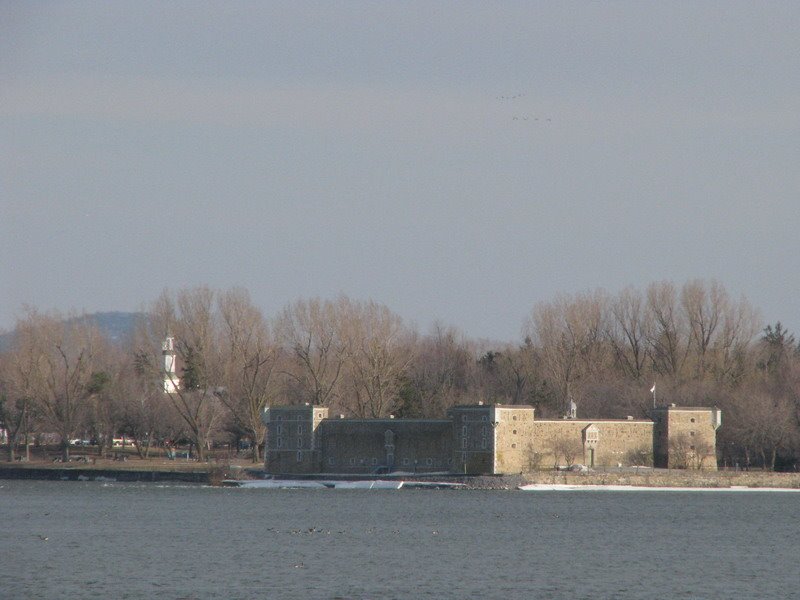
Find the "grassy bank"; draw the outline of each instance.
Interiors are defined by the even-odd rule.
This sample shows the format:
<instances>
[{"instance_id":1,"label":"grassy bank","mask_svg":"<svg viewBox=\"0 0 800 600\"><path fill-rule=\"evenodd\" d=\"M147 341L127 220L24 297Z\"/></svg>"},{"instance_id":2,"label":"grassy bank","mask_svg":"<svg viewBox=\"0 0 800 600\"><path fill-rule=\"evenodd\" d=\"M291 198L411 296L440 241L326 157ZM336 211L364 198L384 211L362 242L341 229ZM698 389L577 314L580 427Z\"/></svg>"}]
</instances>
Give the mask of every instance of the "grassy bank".
<instances>
[{"instance_id":1,"label":"grassy bank","mask_svg":"<svg viewBox=\"0 0 800 600\"><path fill-rule=\"evenodd\" d=\"M215 483L224 479L234 479L250 477L255 465L249 460L213 460L203 463L178 459L173 461L162 457L142 459L135 455L125 455L122 461L119 454L117 459L77 455L76 460L66 463L41 460L8 462L0 460L0 479L63 480L88 480L105 479L121 481L169 481L203 483ZM256 465L254 470L260 470L260 466Z\"/></svg>"}]
</instances>

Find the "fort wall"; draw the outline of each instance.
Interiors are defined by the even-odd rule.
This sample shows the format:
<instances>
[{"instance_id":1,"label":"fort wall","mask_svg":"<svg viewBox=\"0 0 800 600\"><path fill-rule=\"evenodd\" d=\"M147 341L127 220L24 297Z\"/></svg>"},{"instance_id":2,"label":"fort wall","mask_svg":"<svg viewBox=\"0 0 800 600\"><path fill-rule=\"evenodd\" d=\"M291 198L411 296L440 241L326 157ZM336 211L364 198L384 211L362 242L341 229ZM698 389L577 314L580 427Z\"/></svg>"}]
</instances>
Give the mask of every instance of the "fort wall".
<instances>
[{"instance_id":1,"label":"fort wall","mask_svg":"<svg viewBox=\"0 0 800 600\"><path fill-rule=\"evenodd\" d=\"M492 406L480 404L471 406L459 406L451 408L448 412L452 425L453 453L453 463L455 472L466 474L494 473L494 424Z\"/></svg>"},{"instance_id":2,"label":"fort wall","mask_svg":"<svg viewBox=\"0 0 800 600\"><path fill-rule=\"evenodd\" d=\"M532 459L535 430L534 409L530 407L494 406L495 418L495 474L507 474L524 472L533 468Z\"/></svg>"},{"instance_id":3,"label":"fort wall","mask_svg":"<svg viewBox=\"0 0 800 600\"><path fill-rule=\"evenodd\" d=\"M645 466L652 465L653 441L653 422L648 420L599 420L565 419L563 420L538 420L534 422L532 450L534 454L532 458L536 468L543 468L581 464L592 467L611 466Z\"/></svg>"},{"instance_id":4,"label":"fort wall","mask_svg":"<svg viewBox=\"0 0 800 600\"><path fill-rule=\"evenodd\" d=\"M718 410L701 407L679 407L671 405L653 409L652 413L654 422L654 450L655 466L663 468L696 469L717 470L716 454L716 430L722 421Z\"/></svg>"},{"instance_id":5,"label":"fort wall","mask_svg":"<svg viewBox=\"0 0 800 600\"><path fill-rule=\"evenodd\" d=\"M448 420L372 419L330 419L323 422L319 428L319 445L323 457L320 472L339 473L371 473L392 471L396 470L414 472L450 471L452 466L452 422Z\"/></svg>"},{"instance_id":6,"label":"fort wall","mask_svg":"<svg viewBox=\"0 0 800 600\"><path fill-rule=\"evenodd\" d=\"M720 411L709 408L668 406L652 410L653 420L616 420L567 418L558 420L536 420L532 406L484 404L451 407L447 419L329 419L327 408L306 405L277 407L265 411L263 418L267 428L266 470L277 474L332 473L377 474L383 472L448 472L462 474L510 474L582 464L591 467L648 466L716 470L716 432L721 420Z\"/></svg>"},{"instance_id":7,"label":"fort wall","mask_svg":"<svg viewBox=\"0 0 800 600\"><path fill-rule=\"evenodd\" d=\"M321 454L319 448L317 431L319 426L328 416L328 408L306 405L279 407L266 412L262 419L267 427L265 466L270 473L314 473L321 471Z\"/></svg>"}]
</instances>

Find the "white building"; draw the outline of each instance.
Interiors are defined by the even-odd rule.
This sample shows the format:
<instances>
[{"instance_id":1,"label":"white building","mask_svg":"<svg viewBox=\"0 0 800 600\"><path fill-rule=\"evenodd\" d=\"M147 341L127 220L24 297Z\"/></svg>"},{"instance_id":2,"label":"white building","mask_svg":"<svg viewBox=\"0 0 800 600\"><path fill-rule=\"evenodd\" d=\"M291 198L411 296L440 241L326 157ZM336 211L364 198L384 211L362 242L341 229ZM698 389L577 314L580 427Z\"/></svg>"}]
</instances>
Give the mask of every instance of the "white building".
<instances>
[{"instance_id":1,"label":"white building","mask_svg":"<svg viewBox=\"0 0 800 600\"><path fill-rule=\"evenodd\" d=\"M162 349L164 373L163 387L165 393L172 393L176 392L179 386L179 379L176 373L176 354L174 348L174 338L168 335L165 339L162 345Z\"/></svg>"}]
</instances>

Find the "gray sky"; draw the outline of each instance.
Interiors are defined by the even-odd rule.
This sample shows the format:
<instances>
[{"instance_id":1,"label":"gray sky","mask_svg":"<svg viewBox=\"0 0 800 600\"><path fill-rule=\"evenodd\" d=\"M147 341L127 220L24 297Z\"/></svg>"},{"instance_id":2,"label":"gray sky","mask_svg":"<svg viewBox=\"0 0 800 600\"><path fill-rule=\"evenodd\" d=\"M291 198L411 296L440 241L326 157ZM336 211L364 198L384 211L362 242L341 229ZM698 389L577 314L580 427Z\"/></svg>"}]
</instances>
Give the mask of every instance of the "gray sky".
<instances>
[{"instance_id":1,"label":"gray sky","mask_svg":"<svg viewBox=\"0 0 800 600\"><path fill-rule=\"evenodd\" d=\"M800 331L800 2L402 3L5 2L0 2L0 328L9 328L25 302L44 309L135 310L163 290L205 283L214 287L245 286L268 316L298 297L347 295L384 303L424 331L438 319L476 337L518 340L523 320L536 302L600 286L611 292L664 279L718 278L735 296L744 293L768 320Z\"/></svg>"}]
</instances>

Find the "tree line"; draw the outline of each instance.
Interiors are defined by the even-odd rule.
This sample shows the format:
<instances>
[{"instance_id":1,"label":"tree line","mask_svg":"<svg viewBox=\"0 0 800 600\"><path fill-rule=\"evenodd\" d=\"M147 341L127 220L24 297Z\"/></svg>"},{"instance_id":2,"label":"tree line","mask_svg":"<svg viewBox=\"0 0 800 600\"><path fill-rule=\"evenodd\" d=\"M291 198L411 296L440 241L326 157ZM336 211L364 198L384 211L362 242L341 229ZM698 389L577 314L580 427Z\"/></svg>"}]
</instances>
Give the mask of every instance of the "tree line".
<instances>
[{"instance_id":1,"label":"tree line","mask_svg":"<svg viewBox=\"0 0 800 600\"><path fill-rule=\"evenodd\" d=\"M88 318L71 318L27 308L16 324L11 347L0 355L0 419L9 433L9 459L26 437L45 432L57 433L66 459L70 440L80 433L104 442L103 453L115 436L127 435L144 457L162 440L189 439L201 460L213 443L249 441L254 462L259 460L265 433L259 414L266 405L306 402L330 407L332 413L356 417L442 418L450 406L478 402L533 405L539 418L561 417L574 400L580 417L605 418L646 417L655 397L657 402L721 407L724 421L717 440L720 465L795 469L800 453L800 344L780 323L763 326L755 308L745 298L734 298L716 281L691 280L680 286L668 281L652 283L644 290L628 288L613 296L601 290L557 297L533 307L516 342L501 343L470 339L456 328L437 323L423 334L382 304L348 298L296 300L268 319L243 289L215 290L205 287L166 291L151 303L125 343L111 343ZM175 338L180 387L166 394L161 344L167 334Z\"/></svg>"}]
</instances>

